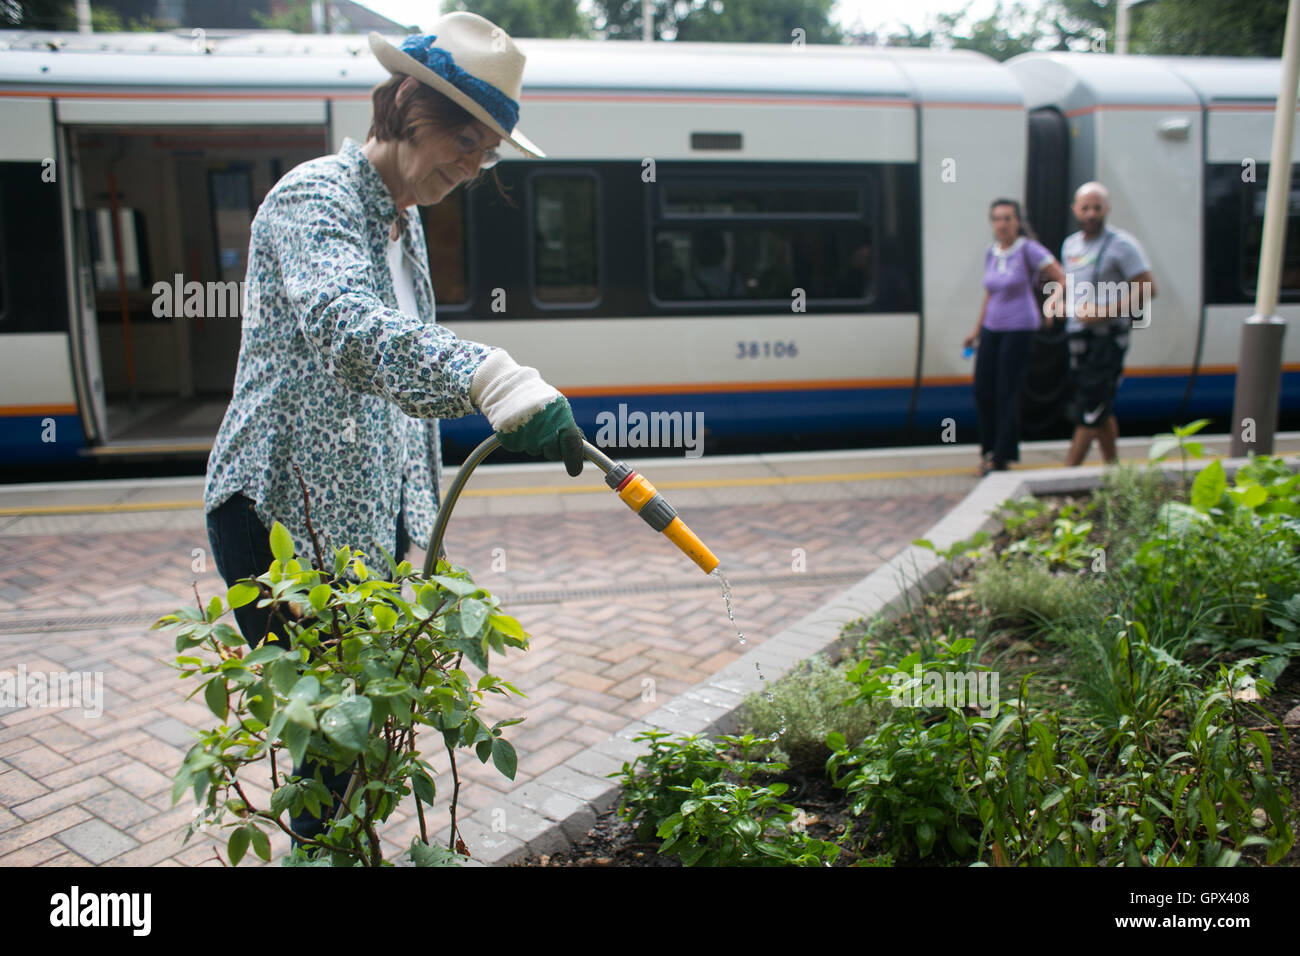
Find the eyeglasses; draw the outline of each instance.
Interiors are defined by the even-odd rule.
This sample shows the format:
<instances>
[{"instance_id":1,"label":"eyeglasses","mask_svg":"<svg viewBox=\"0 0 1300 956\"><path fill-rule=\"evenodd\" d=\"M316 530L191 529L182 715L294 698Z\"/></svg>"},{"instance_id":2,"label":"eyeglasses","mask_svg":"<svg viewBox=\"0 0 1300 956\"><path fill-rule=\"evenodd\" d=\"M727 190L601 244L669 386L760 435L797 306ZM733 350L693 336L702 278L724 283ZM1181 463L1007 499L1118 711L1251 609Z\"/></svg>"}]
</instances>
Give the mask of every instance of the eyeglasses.
<instances>
[{"instance_id":1,"label":"eyeglasses","mask_svg":"<svg viewBox=\"0 0 1300 956\"><path fill-rule=\"evenodd\" d=\"M482 153L477 166L481 171L494 167L500 160L500 155L496 147L484 148L479 139L468 133L462 132L453 136L453 142L458 152L463 156L470 156L478 153Z\"/></svg>"}]
</instances>

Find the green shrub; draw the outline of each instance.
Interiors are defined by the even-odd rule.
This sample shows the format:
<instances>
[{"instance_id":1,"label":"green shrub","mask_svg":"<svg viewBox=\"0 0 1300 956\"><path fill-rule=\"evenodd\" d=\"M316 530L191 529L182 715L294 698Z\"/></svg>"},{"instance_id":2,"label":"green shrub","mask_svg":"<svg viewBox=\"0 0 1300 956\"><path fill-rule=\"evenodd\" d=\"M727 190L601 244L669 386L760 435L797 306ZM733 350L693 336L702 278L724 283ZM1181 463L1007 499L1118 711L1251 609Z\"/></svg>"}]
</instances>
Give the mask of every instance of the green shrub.
<instances>
[{"instance_id":1,"label":"green shrub","mask_svg":"<svg viewBox=\"0 0 1300 956\"><path fill-rule=\"evenodd\" d=\"M753 693L746 699L743 726L757 738L773 738L772 757L803 773L822 773L830 753L825 741L831 731L838 730L854 745L869 732L879 715L879 708L866 700L847 705L855 688L844 679L845 667L832 665L823 655L817 655L773 683L767 694Z\"/></svg>"},{"instance_id":2,"label":"green shrub","mask_svg":"<svg viewBox=\"0 0 1300 956\"><path fill-rule=\"evenodd\" d=\"M1090 578L1073 575L1053 575L1040 563L1024 558L986 566L976 571L972 585L972 592L980 603L998 622L1026 625L1035 631L1044 630L1061 622L1101 617L1099 611L1104 605L1104 598Z\"/></svg>"},{"instance_id":3,"label":"green shrub","mask_svg":"<svg viewBox=\"0 0 1300 956\"><path fill-rule=\"evenodd\" d=\"M617 814L635 825L642 840L653 834L663 840L659 853L678 856L685 866L766 866L777 865L810 866L831 865L840 852L836 845L811 838L798 827L798 808L779 801L789 785L777 782L764 786L750 782L755 773L777 775L789 768L782 763L751 759L760 742L750 734L712 738L696 735L673 739L663 731L647 731L633 740L650 742L651 752L623 765L620 775L624 790ZM733 748L739 751L738 759L728 759Z\"/></svg>"}]
</instances>

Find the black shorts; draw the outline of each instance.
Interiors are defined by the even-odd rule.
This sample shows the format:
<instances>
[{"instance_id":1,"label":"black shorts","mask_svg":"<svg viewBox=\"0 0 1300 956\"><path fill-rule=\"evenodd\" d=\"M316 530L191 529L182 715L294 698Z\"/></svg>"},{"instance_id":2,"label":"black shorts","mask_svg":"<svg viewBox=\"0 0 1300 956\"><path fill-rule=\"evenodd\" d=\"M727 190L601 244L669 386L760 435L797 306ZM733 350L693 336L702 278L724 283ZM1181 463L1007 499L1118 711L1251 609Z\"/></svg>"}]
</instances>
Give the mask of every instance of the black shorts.
<instances>
[{"instance_id":1,"label":"black shorts","mask_svg":"<svg viewBox=\"0 0 1300 956\"><path fill-rule=\"evenodd\" d=\"M1069 418L1077 425L1090 428L1099 427L1112 414L1116 393L1122 378L1123 361L1129 342L1129 330L1110 327L1088 329L1070 334L1069 341L1072 393Z\"/></svg>"}]
</instances>

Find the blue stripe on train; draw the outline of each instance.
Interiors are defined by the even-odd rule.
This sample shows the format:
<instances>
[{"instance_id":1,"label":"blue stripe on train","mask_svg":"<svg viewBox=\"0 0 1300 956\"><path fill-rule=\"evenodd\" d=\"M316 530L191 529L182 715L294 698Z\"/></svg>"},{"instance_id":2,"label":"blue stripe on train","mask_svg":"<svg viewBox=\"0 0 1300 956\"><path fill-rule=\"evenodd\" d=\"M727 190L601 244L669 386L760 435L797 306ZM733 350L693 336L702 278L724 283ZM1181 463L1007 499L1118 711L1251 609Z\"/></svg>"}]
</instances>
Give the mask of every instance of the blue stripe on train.
<instances>
[{"instance_id":1,"label":"blue stripe on train","mask_svg":"<svg viewBox=\"0 0 1300 956\"><path fill-rule=\"evenodd\" d=\"M0 416L0 462L7 464L36 464L75 459L85 443L81 423L77 415L21 416Z\"/></svg>"},{"instance_id":2,"label":"blue stripe on train","mask_svg":"<svg viewBox=\"0 0 1300 956\"><path fill-rule=\"evenodd\" d=\"M571 399L575 417L591 441L596 439L599 414L617 427L620 417L619 404L626 406L621 417L631 431L635 413L700 413L711 438L752 439L775 433L814 435L848 431L857 433L902 432L907 425L912 391L905 388L859 388L662 395L634 395ZM1118 420L1158 424L1161 428L1203 417L1212 418L1211 432L1226 430L1235 384L1235 374L1216 374L1197 377L1186 409L1180 412L1188 383L1187 376L1128 376L1122 383L1115 408ZM966 436L977 424L972 385L965 384L926 386L917 395L912 434L919 439L933 431L937 444L949 419ZM441 423L448 440L471 447L490 433L481 415ZM1284 412L1300 413L1300 372L1285 372L1282 377L1280 409Z\"/></svg>"}]
</instances>

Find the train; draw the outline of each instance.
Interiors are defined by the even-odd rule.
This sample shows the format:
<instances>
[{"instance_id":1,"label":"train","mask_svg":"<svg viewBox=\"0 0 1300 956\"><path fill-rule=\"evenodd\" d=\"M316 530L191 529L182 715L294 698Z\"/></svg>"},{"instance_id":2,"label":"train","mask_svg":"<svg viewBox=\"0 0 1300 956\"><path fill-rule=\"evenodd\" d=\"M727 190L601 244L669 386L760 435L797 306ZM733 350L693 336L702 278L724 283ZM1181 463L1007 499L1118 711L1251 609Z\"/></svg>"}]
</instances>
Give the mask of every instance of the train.
<instances>
[{"instance_id":1,"label":"train","mask_svg":"<svg viewBox=\"0 0 1300 956\"><path fill-rule=\"evenodd\" d=\"M1110 224L1132 232L1145 248L1158 289L1149 327L1134 331L1115 411L1126 434L1202 417L1228 428L1241 323L1252 311L1280 61L1260 59L1163 58L1084 53L1028 53L1002 63L973 52L781 44L632 43L522 39L528 59L520 114L546 159L507 154L488 181L422 210L439 321L464 338L503 347L568 395L580 425L625 455L683 453L677 422L697 424L709 452L939 443L973 436L972 368L960 345L978 315L991 200L1018 197L1041 241L1059 255L1074 188L1095 179L1110 188ZM111 461L203 463L230 396L237 359L250 223L262 198L287 169L367 136L371 88L388 76L357 35L54 34L0 31L0 464L66 467ZM1025 438L1068 435L1064 337L1045 328L1024 393ZM1300 317L1300 190L1293 165L1279 314ZM1280 412L1284 424L1300 412L1300 338L1284 340ZM479 415L441 423L446 456L452 461L490 432Z\"/></svg>"}]
</instances>

